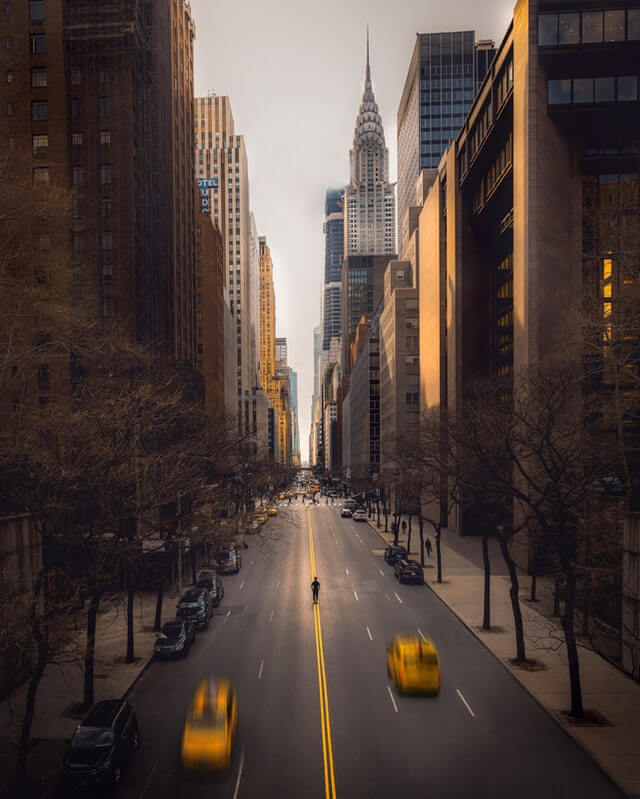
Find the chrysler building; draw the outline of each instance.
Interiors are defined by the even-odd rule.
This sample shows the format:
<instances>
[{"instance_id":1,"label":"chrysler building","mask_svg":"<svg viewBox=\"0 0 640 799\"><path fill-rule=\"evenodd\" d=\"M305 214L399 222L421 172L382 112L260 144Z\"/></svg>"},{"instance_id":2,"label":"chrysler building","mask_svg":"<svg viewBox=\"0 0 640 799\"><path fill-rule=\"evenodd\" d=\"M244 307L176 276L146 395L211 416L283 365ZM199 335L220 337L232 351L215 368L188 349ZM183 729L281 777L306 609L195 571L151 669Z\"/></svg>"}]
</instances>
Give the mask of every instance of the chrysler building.
<instances>
[{"instance_id":1,"label":"chrysler building","mask_svg":"<svg viewBox=\"0 0 640 799\"><path fill-rule=\"evenodd\" d=\"M367 59L364 91L355 127L353 145L350 155L351 178L345 192L344 211L344 256L357 255L394 255L396 250L395 185L389 183L389 155L385 143L384 130L372 87L369 58L369 42L367 33Z\"/></svg>"}]
</instances>

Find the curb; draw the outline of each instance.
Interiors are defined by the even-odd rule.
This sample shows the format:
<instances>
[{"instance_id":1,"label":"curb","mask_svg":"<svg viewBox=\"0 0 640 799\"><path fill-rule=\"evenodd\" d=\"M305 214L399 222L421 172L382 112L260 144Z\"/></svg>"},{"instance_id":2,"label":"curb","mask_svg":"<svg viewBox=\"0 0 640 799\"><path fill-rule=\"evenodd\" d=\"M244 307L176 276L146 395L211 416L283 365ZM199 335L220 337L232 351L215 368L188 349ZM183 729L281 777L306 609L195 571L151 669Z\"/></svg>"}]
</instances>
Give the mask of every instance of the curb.
<instances>
[{"instance_id":1,"label":"curb","mask_svg":"<svg viewBox=\"0 0 640 799\"><path fill-rule=\"evenodd\" d=\"M140 669L137 674L122 694L122 699L126 699L137 684L148 670L152 664L154 660L154 656L152 652L152 654L148 656L144 663L141 665Z\"/></svg>"},{"instance_id":2,"label":"curb","mask_svg":"<svg viewBox=\"0 0 640 799\"><path fill-rule=\"evenodd\" d=\"M594 753L583 744L580 740L573 736L569 728L562 724L553 711L549 708L519 680L513 670L489 648L485 641L478 635L477 631L459 616L432 587L425 579L424 584L431 592L456 618L493 657L504 669L509 675L536 703L554 722L590 759L611 782L626 796L633 799L632 795L627 792L605 765L603 765ZM389 544L378 529L367 520L368 524L380 537L387 546Z\"/></svg>"}]
</instances>

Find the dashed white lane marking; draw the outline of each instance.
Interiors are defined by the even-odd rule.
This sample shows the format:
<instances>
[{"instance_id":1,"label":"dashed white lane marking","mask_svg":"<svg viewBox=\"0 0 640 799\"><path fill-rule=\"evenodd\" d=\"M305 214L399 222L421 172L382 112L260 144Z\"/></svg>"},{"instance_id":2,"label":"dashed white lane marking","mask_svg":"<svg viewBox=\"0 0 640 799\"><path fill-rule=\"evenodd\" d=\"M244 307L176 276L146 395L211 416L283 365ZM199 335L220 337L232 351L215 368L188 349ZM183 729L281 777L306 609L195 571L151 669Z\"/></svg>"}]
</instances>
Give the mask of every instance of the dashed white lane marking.
<instances>
[{"instance_id":1,"label":"dashed white lane marking","mask_svg":"<svg viewBox=\"0 0 640 799\"><path fill-rule=\"evenodd\" d=\"M243 771L244 761L244 747L241 752L241 756L238 774L234 791L233 799L238 799L240 784Z\"/></svg>"},{"instance_id":2,"label":"dashed white lane marking","mask_svg":"<svg viewBox=\"0 0 640 799\"><path fill-rule=\"evenodd\" d=\"M156 770L159 764L159 760L156 760L140 794L138 799L142 799L145 793L150 784Z\"/></svg>"},{"instance_id":3,"label":"dashed white lane marking","mask_svg":"<svg viewBox=\"0 0 640 799\"><path fill-rule=\"evenodd\" d=\"M230 609L226 614L223 624L226 623L226 622L231 614L231 613Z\"/></svg>"},{"instance_id":4,"label":"dashed white lane marking","mask_svg":"<svg viewBox=\"0 0 640 799\"><path fill-rule=\"evenodd\" d=\"M396 592L394 592L394 596L397 598L398 602L402 604L403 602L402 600Z\"/></svg>"},{"instance_id":5,"label":"dashed white lane marking","mask_svg":"<svg viewBox=\"0 0 640 799\"><path fill-rule=\"evenodd\" d=\"M272 622L274 614L274 610L272 609L269 620L270 624Z\"/></svg>"},{"instance_id":6,"label":"dashed white lane marking","mask_svg":"<svg viewBox=\"0 0 640 799\"><path fill-rule=\"evenodd\" d=\"M261 680L262 676L264 663L264 659L261 659L261 661L258 675L258 679Z\"/></svg>"},{"instance_id":7,"label":"dashed white lane marking","mask_svg":"<svg viewBox=\"0 0 640 799\"><path fill-rule=\"evenodd\" d=\"M279 587L280 583L280 582L279 578L276 583L276 587Z\"/></svg>"},{"instance_id":8,"label":"dashed white lane marking","mask_svg":"<svg viewBox=\"0 0 640 799\"><path fill-rule=\"evenodd\" d=\"M419 627L418 629L417 627L417 631L421 637L423 641L427 641L426 637Z\"/></svg>"},{"instance_id":9,"label":"dashed white lane marking","mask_svg":"<svg viewBox=\"0 0 640 799\"><path fill-rule=\"evenodd\" d=\"M380 574L383 576L384 576L384 571L381 569L379 569Z\"/></svg>"},{"instance_id":10,"label":"dashed white lane marking","mask_svg":"<svg viewBox=\"0 0 640 799\"><path fill-rule=\"evenodd\" d=\"M385 593L385 597L390 601L390 599L389 595Z\"/></svg>"},{"instance_id":11,"label":"dashed white lane marking","mask_svg":"<svg viewBox=\"0 0 640 799\"><path fill-rule=\"evenodd\" d=\"M242 590L245 584L245 581L243 580L240 586L240 590Z\"/></svg>"},{"instance_id":12,"label":"dashed white lane marking","mask_svg":"<svg viewBox=\"0 0 640 799\"><path fill-rule=\"evenodd\" d=\"M357 592L354 590L353 592L356 600L359 601L359 598Z\"/></svg>"},{"instance_id":13,"label":"dashed white lane marking","mask_svg":"<svg viewBox=\"0 0 640 799\"><path fill-rule=\"evenodd\" d=\"M390 686L387 686L387 688L394 710L397 714L398 708L394 697Z\"/></svg>"},{"instance_id":14,"label":"dashed white lane marking","mask_svg":"<svg viewBox=\"0 0 640 799\"><path fill-rule=\"evenodd\" d=\"M349 575L349 571L348 568L345 568L346 574Z\"/></svg>"},{"instance_id":15,"label":"dashed white lane marking","mask_svg":"<svg viewBox=\"0 0 640 799\"><path fill-rule=\"evenodd\" d=\"M255 561L251 561L251 564L249 565L253 566L255 563Z\"/></svg>"},{"instance_id":16,"label":"dashed white lane marking","mask_svg":"<svg viewBox=\"0 0 640 799\"><path fill-rule=\"evenodd\" d=\"M371 641L372 640L373 642L373 637L370 630L368 626L366 626L366 630Z\"/></svg>"},{"instance_id":17,"label":"dashed white lane marking","mask_svg":"<svg viewBox=\"0 0 640 799\"><path fill-rule=\"evenodd\" d=\"M462 694L459 689L456 689L457 693L472 717L475 717L475 715L468 703Z\"/></svg>"}]
</instances>

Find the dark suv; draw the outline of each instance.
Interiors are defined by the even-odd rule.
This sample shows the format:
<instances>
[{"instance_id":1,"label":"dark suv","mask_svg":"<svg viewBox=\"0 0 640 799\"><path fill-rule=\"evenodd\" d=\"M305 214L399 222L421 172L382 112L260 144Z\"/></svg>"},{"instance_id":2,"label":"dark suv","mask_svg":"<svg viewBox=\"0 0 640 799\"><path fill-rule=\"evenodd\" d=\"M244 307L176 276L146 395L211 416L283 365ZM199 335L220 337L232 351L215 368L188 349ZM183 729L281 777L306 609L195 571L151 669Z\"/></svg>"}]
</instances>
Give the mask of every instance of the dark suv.
<instances>
[{"instance_id":1,"label":"dark suv","mask_svg":"<svg viewBox=\"0 0 640 799\"><path fill-rule=\"evenodd\" d=\"M209 624L209 620L213 614L213 605L210 593L205 587L198 587L185 593L181 598L176 607L177 608L176 619L190 621L198 628L208 629Z\"/></svg>"},{"instance_id":2,"label":"dark suv","mask_svg":"<svg viewBox=\"0 0 640 799\"><path fill-rule=\"evenodd\" d=\"M218 607L224 595L224 588L222 579L216 573L213 569L208 569L200 571L196 584L196 588L206 588L210 594L213 607Z\"/></svg>"},{"instance_id":3,"label":"dark suv","mask_svg":"<svg viewBox=\"0 0 640 799\"><path fill-rule=\"evenodd\" d=\"M422 568L418 562L414 560L409 560L400 558L396 560L394 568L396 578L402 583L417 583L422 584L424 581L424 576Z\"/></svg>"},{"instance_id":4,"label":"dark suv","mask_svg":"<svg viewBox=\"0 0 640 799\"><path fill-rule=\"evenodd\" d=\"M218 572L223 574L234 573L238 573L241 567L241 557L235 548L230 548L219 553L217 557L218 567Z\"/></svg>"},{"instance_id":5,"label":"dark suv","mask_svg":"<svg viewBox=\"0 0 640 799\"><path fill-rule=\"evenodd\" d=\"M408 556L407 550L403 546L397 545L390 545L385 549L384 558L386 562L390 564L394 564L398 559L406 559Z\"/></svg>"},{"instance_id":6,"label":"dark suv","mask_svg":"<svg viewBox=\"0 0 640 799\"><path fill-rule=\"evenodd\" d=\"M134 708L126 699L111 699L102 701L93 706L77 727L61 766L63 778L77 788L88 788L98 786L116 786L120 783L122 771L133 751L139 747L140 739L138 724Z\"/></svg>"}]
</instances>

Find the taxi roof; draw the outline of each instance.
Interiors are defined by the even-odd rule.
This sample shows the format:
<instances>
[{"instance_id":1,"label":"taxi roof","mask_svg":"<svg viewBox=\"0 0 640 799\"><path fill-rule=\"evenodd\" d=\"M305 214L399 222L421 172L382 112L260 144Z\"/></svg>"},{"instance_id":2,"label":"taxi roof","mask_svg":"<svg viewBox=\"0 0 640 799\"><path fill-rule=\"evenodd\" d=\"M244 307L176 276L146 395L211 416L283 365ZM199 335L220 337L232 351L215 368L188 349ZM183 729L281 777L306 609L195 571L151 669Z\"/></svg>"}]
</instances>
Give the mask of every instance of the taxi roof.
<instances>
[{"instance_id":1,"label":"taxi roof","mask_svg":"<svg viewBox=\"0 0 640 799\"><path fill-rule=\"evenodd\" d=\"M230 687L229 682L223 679L219 680L212 678L201 681L193 698L191 710L194 716L203 716L207 710L211 710L216 713L224 711Z\"/></svg>"}]
</instances>

